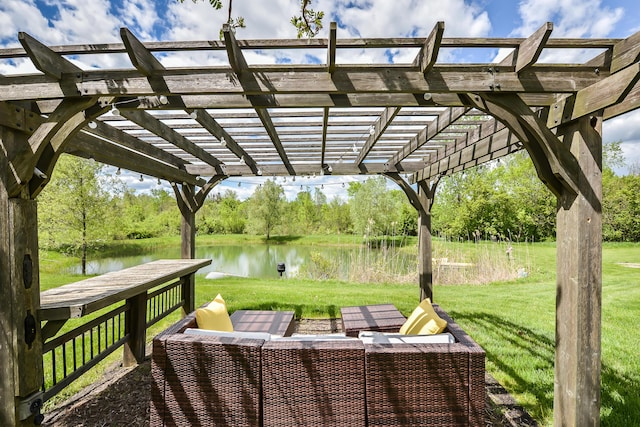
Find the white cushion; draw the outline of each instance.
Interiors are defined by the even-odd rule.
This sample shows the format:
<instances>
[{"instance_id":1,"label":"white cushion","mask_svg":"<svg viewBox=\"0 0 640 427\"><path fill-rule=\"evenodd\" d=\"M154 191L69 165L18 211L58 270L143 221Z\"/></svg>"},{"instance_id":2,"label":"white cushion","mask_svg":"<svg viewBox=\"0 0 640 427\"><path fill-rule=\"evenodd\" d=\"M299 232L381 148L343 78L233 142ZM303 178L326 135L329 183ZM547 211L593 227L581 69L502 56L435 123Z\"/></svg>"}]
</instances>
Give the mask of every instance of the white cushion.
<instances>
[{"instance_id":1,"label":"white cushion","mask_svg":"<svg viewBox=\"0 0 640 427\"><path fill-rule=\"evenodd\" d=\"M430 335L406 335L395 333L386 333L366 331L361 331L359 334L359 338L365 343L374 343L393 344L408 343L412 344L433 343L447 343L445 344L455 343L455 339L451 333L445 333Z\"/></svg>"},{"instance_id":2,"label":"white cushion","mask_svg":"<svg viewBox=\"0 0 640 427\"><path fill-rule=\"evenodd\" d=\"M271 334L264 332L246 332L236 331L232 332L209 330L202 329L196 328L186 328L183 334L194 335L216 336L220 337L241 338L257 339L261 339L269 342L272 338Z\"/></svg>"},{"instance_id":3,"label":"white cushion","mask_svg":"<svg viewBox=\"0 0 640 427\"><path fill-rule=\"evenodd\" d=\"M344 340L352 340L357 339L352 337L346 337L344 334L340 333L338 334L324 334L320 335L304 334L295 334L289 337L274 338L273 341L321 341Z\"/></svg>"}]
</instances>

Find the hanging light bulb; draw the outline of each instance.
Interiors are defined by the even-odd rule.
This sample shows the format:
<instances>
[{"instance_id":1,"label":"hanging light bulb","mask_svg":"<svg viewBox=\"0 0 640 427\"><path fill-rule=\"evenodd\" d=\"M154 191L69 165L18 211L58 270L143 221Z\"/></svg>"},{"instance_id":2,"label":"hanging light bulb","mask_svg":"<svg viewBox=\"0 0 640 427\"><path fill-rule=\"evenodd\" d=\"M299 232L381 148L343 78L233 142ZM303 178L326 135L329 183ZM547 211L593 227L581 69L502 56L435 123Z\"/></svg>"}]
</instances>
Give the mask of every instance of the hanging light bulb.
<instances>
[{"instance_id":1,"label":"hanging light bulb","mask_svg":"<svg viewBox=\"0 0 640 427\"><path fill-rule=\"evenodd\" d=\"M331 165L329 165L327 169L329 173L333 172L333 169Z\"/></svg>"},{"instance_id":2,"label":"hanging light bulb","mask_svg":"<svg viewBox=\"0 0 640 427\"><path fill-rule=\"evenodd\" d=\"M116 175L118 176L121 175L121 168L118 168L115 174Z\"/></svg>"},{"instance_id":3,"label":"hanging light bulb","mask_svg":"<svg viewBox=\"0 0 640 427\"><path fill-rule=\"evenodd\" d=\"M292 181L295 182L296 181L296 177L295 174L292 178Z\"/></svg>"},{"instance_id":4,"label":"hanging light bulb","mask_svg":"<svg viewBox=\"0 0 640 427\"><path fill-rule=\"evenodd\" d=\"M245 164L245 160L244 156L241 156L240 160L240 164L243 165Z\"/></svg>"},{"instance_id":5,"label":"hanging light bulb","mask_svg":"<svg viewBox=\"0 0 640 427\"><path fill-rule=\"evenodd\" d=\"M345 188L345 184L343 181L342 186L344 188Z\"/></svg>"},{"instance_id":6,"label":"hanging light bulb","mask_svg":"<svg viewBox=\"0 0 640 427\"><path fill-rule=\"evenodd\" d=\"M195 119L197 119L198 115L197 111L196 110L192 110L189 114L190 118Z\"/></svg>"},{"instance_id":7,"label":"hanging light bulb","mask_svg":"<svg viewBox=\"0 0 640 427\"><path fill-rule=\"evenodd\" d=\"M369 127L369 133L370 135L374 135L375 133L375 125L374 127L373 125Z\"/></svg>"},{"instance_id":8,"label":"hanging light bulb","mask_svg":"<svg viewBox=\"0 0 640 427\"><path fill-rule=\"evenodd\" d=\"M241 187L241 183L240 180L238 183L238 187Z\"/></svg>"},{"instance_id":9,"label":"hanging light bulb","mask_svg":"<svg viewBox=\"0 0 640 427\"><path fill-rule=\"evenodd\" d=\"M144 180L143 176L141 173L139 180L141 182L145 181Z\"/></svg>"},{"instance_id":10,"label":"hanging light bulb","mask_svg":"<svg viewBox=\"0 0 640 427\"><path fill-rule=\"evenodd\" d=\"M223 136L220 140L220 144L224 147L226 146L226 141L224 137Z\"/></svg>"},{"instance_id":11,"label":"hanging light bulb","mask_svg":"<svg viewBox=\"0 0 640 427\"><path fill-rule=\"evenodd\" d=\"M300 191L304 190L303 189L303 185L300 185Z\"/></svg>"},{"instance_id":12,"label":"hanging light bulb","mask_svg":"<svg viewBox=\"0 0 640 427\"><path fill-rule=\"evenodd\" d=\"M263 173L261 169L259 167L257 170L257 174L258 176L262 176Z\"/></svg>"},{"instance_id":13,"label":"hanging light bulb","mask_svg":"<svg viewBox=\"0 0 640 427\"><path fill-rule=\"evenodd\" d=\"M112 115L116 116L120 116L120 111L116 106L116 104L112 104L111 113Z\"/></svg>"},{"instance_id":14,"label":"hanging light bulb","mask_svg":"<svg viewBox=\"0 0 640 427\"><path fill-rule=\"evenodd\" d=\"M163 95L160 95L158 99L160 103L164 105L168 104L169 100L168 100L167 96Z\"/></svg>"},{"instance_id":15,"label":"hanging light bulb","mask_svg":"<svg viewBox=\"0 0 640 427\"><path fill-rule=\"evenodd\" d=\"M322 184L321 187L321 189L324 189L324 184Z\"/></svg>"},{"instance_id":16,"label":"hanging light bulb","mask_svg":"<svg viewBox=\"0 0 640 427\"><path fill-rule=\"evenodd\" d=\"M161 181L159 177L157 180L157 185L160 186L161 185Z\"/></svg>"},{"instance_id":17,"label":"hanging light bulb","mask_svg":"<svg viewBox=\"0 0 640 427\"><path fill-rule=\"evenodd\" d=\"M88 123L88 127L92 129L96 129L98 125L97 124L96 122L92 120Z\"/></svg>"},{"instance_id":18,"label":"hanging light bulb","mask_svg":"<svg viewBox=\"0 0 640 427\"><path fill-rule=\"evenodd\" d=\"M357 151L357 147L355 143L354 143L352 147L352 150L355 154Z\"/></svg>"}]
</instances>

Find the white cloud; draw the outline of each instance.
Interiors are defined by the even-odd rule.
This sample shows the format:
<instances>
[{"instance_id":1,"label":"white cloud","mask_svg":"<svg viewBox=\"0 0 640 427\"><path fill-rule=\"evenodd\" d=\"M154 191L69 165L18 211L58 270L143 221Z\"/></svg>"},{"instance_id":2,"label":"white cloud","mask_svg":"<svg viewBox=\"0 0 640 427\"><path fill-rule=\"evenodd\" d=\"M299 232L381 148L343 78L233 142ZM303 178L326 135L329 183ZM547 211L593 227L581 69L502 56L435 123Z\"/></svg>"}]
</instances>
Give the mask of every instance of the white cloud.
<instances>
[{"instance_id":1,"label":"white cloud","mask_svg":"<svg viewBox=\"0 0 640 427\"><path fill-rule=\"evenodd\" d=\"M623 170L615 171L619 173L627 173L629 166L640 165L640 126L637 125L640 123L640 110L636 110L604 122L602 134L604 143L615 142L621 142L621 146L627 167Z\"/></svg>"},{"instance_id":2,"label":"white cloud","mask_svg":"<svg viewBox=\"0 0 640 427\"><path fill-rule=\"evenodd\" d=\"M137 32L136 36L144 40L148 40L153 39L152 33L155 25L158 23L159 19L156 9L156 3L152 0L125 0L120 11L120 15L122 19L124 26L131 28L136 28L138 32Z\"/></svg>"},{"instance_id":3,"label":"white cloud","mask_svg":"<svg viewBox=\"0 0 640 427\"><path fill-rule=\"evenodd\" d=\"M612 31L615 25L622 17L624 12L622 8L613 8L603 5L601 0L525 0L520 3L519 10L523 22L521 26L514 30L514 34L526 37L533 33L546 22L554 22L554 30L552 36L559 37L604 37Z\"/></svg>"},{"instance_id":4,"label":"white cloud","mask_svg":"<svg viewBox=\"0 0 640 427\"><path fill-rule=\"evenodd\" d=\"M3 0L0 4L0 41L11 39L14 41L9 43L10 46L18 45L17 40L17 32L24 31L37 38L45 36L53 30L48 25L47 20L36 6L33 0Z\"/></svg>"}]
</instances>

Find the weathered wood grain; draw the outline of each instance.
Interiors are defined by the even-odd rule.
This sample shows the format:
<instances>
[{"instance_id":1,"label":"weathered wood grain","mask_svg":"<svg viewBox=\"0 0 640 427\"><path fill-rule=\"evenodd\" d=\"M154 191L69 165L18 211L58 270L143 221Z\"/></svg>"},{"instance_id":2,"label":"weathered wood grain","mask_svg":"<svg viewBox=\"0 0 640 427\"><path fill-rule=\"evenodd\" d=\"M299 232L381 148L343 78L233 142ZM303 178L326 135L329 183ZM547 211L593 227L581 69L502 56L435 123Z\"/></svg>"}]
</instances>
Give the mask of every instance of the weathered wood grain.
<instances>
[{"instance_id":1,"label":"weathered wood grain","mask_svg":"<svg viewBox=\"0 0 640 427\"><path fill-rule=\"evenodd\" d=\"M95 311L134 296L154 287L180 277L188 275L211 263L208 259L178 259L174 260L159 260L122 270L109 273L45 291L40 294L41 302L39 314L41 320L59 320L84 316Z\"/></svg>"}]
</instances>

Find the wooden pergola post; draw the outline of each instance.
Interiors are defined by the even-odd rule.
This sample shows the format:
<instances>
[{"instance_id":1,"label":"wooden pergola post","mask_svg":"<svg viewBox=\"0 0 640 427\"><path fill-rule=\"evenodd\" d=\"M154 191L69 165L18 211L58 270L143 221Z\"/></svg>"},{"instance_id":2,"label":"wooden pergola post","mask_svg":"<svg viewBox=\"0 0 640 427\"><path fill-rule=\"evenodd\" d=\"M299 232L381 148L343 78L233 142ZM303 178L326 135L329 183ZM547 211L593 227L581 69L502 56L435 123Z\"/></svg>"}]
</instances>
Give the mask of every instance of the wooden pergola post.
<instances>
[{"instance_id":1,"label":"wooden pergola post","mask_svg":"<svg viewBox=\"0 0 640 427\"><path fill-rule=\"evenodd\" d=\"M578 162L580 171L577 182L579 190L577 195L566 192L558 197L557 222L557 274L555 374L554 397L554 425L559 426L598 426L600 422L601 333L602 257L602 175L602 154L601 119L584 117L558 127L558 136L562 137L565 146L569 147Z\"/></svg>"},{"instance_id":2,"label":"wooden pergola post","mask_svg":"<svg viewBox=\"0 0 640 427\"><path fill-rule=\"evenodd\" d=\"M19 197L10 197L8 191L9 163L5 153L13 153L17 146L16 142L23 144L28 136L0 126L0 237L0 299L1 303L0 308L0 425L33 425L35 421L43 421L39 411L42 401L39 396L43 381L42 358L42 343L37 315L40 294L37 229L37 206L35 201Z\"/></svg>"},{"instance_id":3,"label":"wooden pergola post","mask_svg":"<svg viewBox=\"0 0 640 427\"><path fill-rule=\"evenodd\" d=\"M203 205L207 195L221 180L226 177L217 175L213 177L196 193L195 185L184 183L182 185L172 184L175 193L178 206L181 213L181 257L184 259L194 259L196 254L195 242L196 232L195 216L197 212ZM184 304L182 308L182 313L184 317L195 309L195 278L192 274L182 278L183 283L182 288Z\"/></svg>"},{"instance_id":4,"label":"wooden pergola post","mask_svg":"<svg viewBox=\"0 0 640 427\"><path fill-rule=\"evenodd\" d=\"M412 187L397 173L388 173L383 174L393 180L402 189L412 205L418 212L418 277L420 292L420 301L428 298L433 301L433 288L432 245L431 222L431 208L433 204L435 193L440 177L439 175L430 183L424 180L418 182L418 192L414 191Z\"/></svg>"},{"instance_id":5,"label":"wooden pergola post","mask_svg":"<svg viewBox=\"0 0 640 427\"><path fill-rule=\"evenodd\" d=\"M432 255L431 213L427 211L421 210L418 216L418 278L420 290L420 301L428 298L433 301L433 278Z\"/></svg>"}]
</instances>

